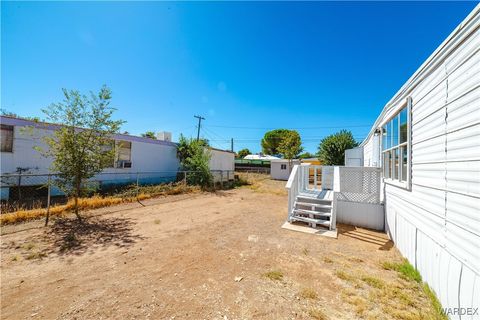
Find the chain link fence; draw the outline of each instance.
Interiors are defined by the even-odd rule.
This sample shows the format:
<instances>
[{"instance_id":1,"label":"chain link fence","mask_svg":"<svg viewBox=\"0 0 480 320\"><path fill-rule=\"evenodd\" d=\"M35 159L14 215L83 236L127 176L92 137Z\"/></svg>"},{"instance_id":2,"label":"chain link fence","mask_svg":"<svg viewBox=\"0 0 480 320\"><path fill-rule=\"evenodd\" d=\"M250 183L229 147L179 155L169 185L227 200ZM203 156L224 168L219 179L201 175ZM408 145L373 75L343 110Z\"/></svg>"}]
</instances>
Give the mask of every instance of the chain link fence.
<instances>
[{"instance_id":1,"label":"chain link fence","mask_svg":"<svg viewBox=\"0 0 480 320\"><path fill-rule=\"evenodd\" d=\"M83 183L82 188L85 197L100 196L110 196L119 198L136 197L143 193L154 196L158 194L168 194L169 188L177 188L180 194L179 187L189 185L189 178L198 173L194 171L171 171L167 172L155 172L101 173ZM0 175L0 208L2 214L22 210L39 209L44 208L48 209L52 206L68 203L68 197L59 186L60 177L56 174L24 174L14 174ZM209 188L218 189L230 188L234 185L235 179L234 171L228 170L211 170L213 181Z\"/></svg>"}]
</instances>

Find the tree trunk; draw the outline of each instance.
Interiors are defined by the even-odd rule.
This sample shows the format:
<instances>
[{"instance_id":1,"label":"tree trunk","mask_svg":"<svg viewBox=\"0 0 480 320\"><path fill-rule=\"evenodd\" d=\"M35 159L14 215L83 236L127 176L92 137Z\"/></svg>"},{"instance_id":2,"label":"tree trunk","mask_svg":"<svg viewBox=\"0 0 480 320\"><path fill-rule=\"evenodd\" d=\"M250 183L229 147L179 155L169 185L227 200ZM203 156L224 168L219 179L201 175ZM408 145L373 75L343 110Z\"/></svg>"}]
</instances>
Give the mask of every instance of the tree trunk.
<instances>
[{"instance_id":1,"label":"tree trunk","mask_svg":"<svg viewBox=\"0 0 480 320\"><path fill-rule=\"evenodd\" d=\"M74 212L79 222L83 222L82 218L79 213L78 206L78 199L80 195L81 183L81 179L77 179L75 185L74 204Z\"/></svg>"}]
</instances>

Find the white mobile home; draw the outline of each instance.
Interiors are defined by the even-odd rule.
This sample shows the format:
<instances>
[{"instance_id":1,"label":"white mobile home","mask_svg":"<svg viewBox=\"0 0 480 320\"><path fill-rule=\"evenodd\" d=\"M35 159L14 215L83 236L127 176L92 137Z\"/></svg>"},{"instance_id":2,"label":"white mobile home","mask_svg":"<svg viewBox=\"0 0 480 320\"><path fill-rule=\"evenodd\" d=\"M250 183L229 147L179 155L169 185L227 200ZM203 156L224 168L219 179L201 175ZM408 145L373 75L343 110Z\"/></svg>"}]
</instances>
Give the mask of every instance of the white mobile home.
<instances>
[{"instance_id":1,"label":"white mobile home","mask_svg":"<svg viewBox=\"0 0 480 320\"><path fill-rule=\"evenodd\" d=\"M435 290L444 308L480 308L480 4L472 12L422 65L385 106L373 126L367 138L362 144L364 166L381 167L383 175L381 190L385 207L385 229L400 251L420 272L424 279ZM448 314L453 318L459 318L458 312ZM473 319L464 314L460 319Z\"/></svg>"},{"instance_id":2,"label":"white mobile home","mask_svg":"<svg viewBox=\"0 0 480 320\"><path fill-rule=\"evenodd\" d=\"M180 164L177 158L177 144L172 142L170 133L162 132L157 137L166 139L164 140L146 138L124 134L118 134L114 135L116 154L111 166L94 178L104 187L111 185L128 184L138 180L141 184L167 182L176 180ZM36 147L46 148L43 138L52 134L60 126L58 125L5 116L0 116L1 128L1 146L0 175L16 174L47 175L53 159L43 157ZM220 174L219 171L231 171L229 179L233 179L234 161L234 152L211 149L210 170L216 170L215 177ZM46 183L47 176L31 176L23 178L22 186L42 185ZM1 190L1 199L10 199L11 178L3 184ZM58 195L59 191L54 189L53 193ZM18 186L14 180L13 185Z\"/></svg>"},{"instance_id":3,"label":"white mobile home","mask_svg":"<svg viewBox=\"0 0 480 320\"><path fill-rule=\"evenodd\" d=\"M52 134L58 125L49 124L11 117L0 116L2 144L1 147L1 174L17 173L19 168L24 172L39 174L48 174L52 159L43 157L39 151L35 150L35 147L47 148L43 138ZM179 165L176 155L176 144L168 141L163 141L123 134L117 134L112 138L115 140L118 151L115 159L112 163L112 167L105 170L105 173L135 172L140 171L145 172L149 171L161 172L176 172Z\"/></svg>"}]
</instances>

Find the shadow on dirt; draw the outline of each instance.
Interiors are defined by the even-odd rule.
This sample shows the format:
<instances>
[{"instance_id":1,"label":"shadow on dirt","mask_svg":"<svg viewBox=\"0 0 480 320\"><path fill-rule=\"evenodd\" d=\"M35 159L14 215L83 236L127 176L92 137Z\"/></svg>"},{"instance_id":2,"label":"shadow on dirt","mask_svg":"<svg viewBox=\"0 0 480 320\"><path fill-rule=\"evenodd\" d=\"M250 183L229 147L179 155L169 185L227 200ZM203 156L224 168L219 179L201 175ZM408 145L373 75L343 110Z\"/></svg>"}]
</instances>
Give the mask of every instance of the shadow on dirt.
<instances>
[{"instance_id":1,"label":"shadow on dirt","mask_svg":"<svg viewBox=\"0 0 480 320\"><path fill-rule=\"evenodd\" d=\"M53 253L61 255L70 255L68 254L80 255L88 251L101 247L114 246L122 248L126 248L131 246L137 241L144 238L133 233L134 222L129 219L123 218L111 218L91 217L80 222L76 219L60 219L56 220L52 227L45 234L45 240L50 244L44 252L48 254Z\"/></svg>"},{"instance_id":2,"label":"shadow on dirt","mask_svg":"<svg viewBox=\"0 0 480 320\"><path fill-rule=\"evenodd\" d=\"M386 235L376 231L372 231L365 229L357 228L351 225L339 224L337 230L338 228L338 234L369 243L379 246L377 250L388 251L394 246L392 241L388 239Z\"/></svg>"}]
</instances>

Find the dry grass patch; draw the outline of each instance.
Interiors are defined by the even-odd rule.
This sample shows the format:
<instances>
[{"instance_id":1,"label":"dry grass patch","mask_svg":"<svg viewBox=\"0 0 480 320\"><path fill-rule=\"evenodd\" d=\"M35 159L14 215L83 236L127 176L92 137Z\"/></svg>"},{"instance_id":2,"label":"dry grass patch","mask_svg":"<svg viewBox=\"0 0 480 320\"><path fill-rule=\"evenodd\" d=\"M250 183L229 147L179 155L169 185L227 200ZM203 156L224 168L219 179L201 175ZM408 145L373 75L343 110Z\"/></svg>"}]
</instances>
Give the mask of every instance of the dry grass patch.
<instances>
[{"instance_id":1,"label":"dry grass patch","mask_svg":"<svg viewBox=\"0 0 480 320\"><path fill-rule=\"evenodd\" d=\"M325 313L321 310L317 308L313 308L308 311L309 316L313 319L320 320L327 320L328 318Z\"/></svg>"},{"instance_id":2,"label":"dry grass patch","mask_svg":"<svg viewBox=\"0 0 480 320\"><path fill-rule=\"evenodd\" d=\"M40 252L33 252L29 254L24 258L27 260L41 259L47 256L45 255L47 254Z\"/></svg>"},{"instance_id":3,"label":"dry grass patch","mask_svg":"<svg viewBox=\"0 0 480 320\"><path fill-rule=\"evenodd\" d=\"M354 276L350 274L343 270L337 270L335 273L338 278L344 280L344 281L353 282L356 280Z\"/></svg>"},{"instance_id":4,"label":"dry grass patch","mask_svg":"<svg viewBox=\"0 0 480 320\"><path fill-rule=\"evenodd\" d=\"M382 280L378 278L371 276L370 276L365 275L361 277L361 280L368 284L369 286L380 289L385 287L385 282Z\"/></svg>"},{"instance_id":5,"label":"dry grass patch","mask_svg":"<svg viewBox=\"0 0 480 320\"><path fill-rule=\"evenodd\" d=\"M417 270L410 265L407 260L400 262L385 262L380 265L385 270L397 271L397 279L389 280L392 277L382 277L379 275L366 274L358 270L350 270L346 267L335 272L338 278L347 282L351 285L342 290L342 294L343 300L353 307L358 317L369 318L373 319L382 314L391 319L445 319L442 310L441 306L434 294L428 287L422 287L421 278Z\"/></svg>"},{"instance_id":6,"label":"dry grass patch","mask_svg":"<svg viewBox=\"0 0 480 320\"><path fill-rule=\"evenodd\" d=\"M159 196L174 195L197 192L201 189L195 186L189 186L182 184L164 184L166 185L146 186L141 187L137 197L137 189L132 187L123 192L113 196L102 196L96 195L91 197L78 199L79 210L85 210L94 209L116 205L123 203L130 203L147 199ZM2 214L0 217L0 225L17 223L41 218L46 216L47 211L44 207L39 209L21 210L14 212ZM58 205L50 208L50 216L62 216L74 210L74 200L72 199L63 205Z\"/></svg>"},{"instance_id":7,"label":"dry grass patch","mask_svg":"<svg viewBox=\"0 0 480 320\"><path fill-rule=\"evenodd\" d=\"M300 291L299 296L305 299L310 299L314 300L318 298L317 292L312 288L304 288Z\"/></svg>"},{"instance_id":8,"label":"dry grass patch","mask_svg":"<svg viewBox=\"0 0 480 320\"><path fill-rule=\"evenodd\" d=\"M246 181L246 187L254 191L254 192L274 194L275 195L286 195L287 193L284 188L285 182L283 181L272 180L268 174L248 173L238 173L241 180Z\"/></svg>"},{"instance_id":9,"label":"dry grass patch","mask_svg":"<svg viewBox=\"0 0 480 320\"><path fill-rule=\"evenodd\" d=\"M350 257L349 256L348 261L356 263L363 263L364 261L363 259L356 257Z\"/></svg>"},{"instance_id":10,"label":"dry grass patch","mask_svg":"<svg viewBox=\"0 0 480 320\"><path fill-rule=\"evenodd\" d=\"M283 272L276 270L272 270L274 271L270 271L263 274L263 276L271 280L278 281L284 280L283 279Z\"/></svg>"},{"instance_id":11,"label":"dry grass patch","mask_svg":"<svg viewBox=\"0 0 480 320\"><path fill-rule=\"evenodd\" d=\"M330 264L334 262L331 258L327 257L324 257L323 260L323 262Z\"/></svg>"}]
</instances>

